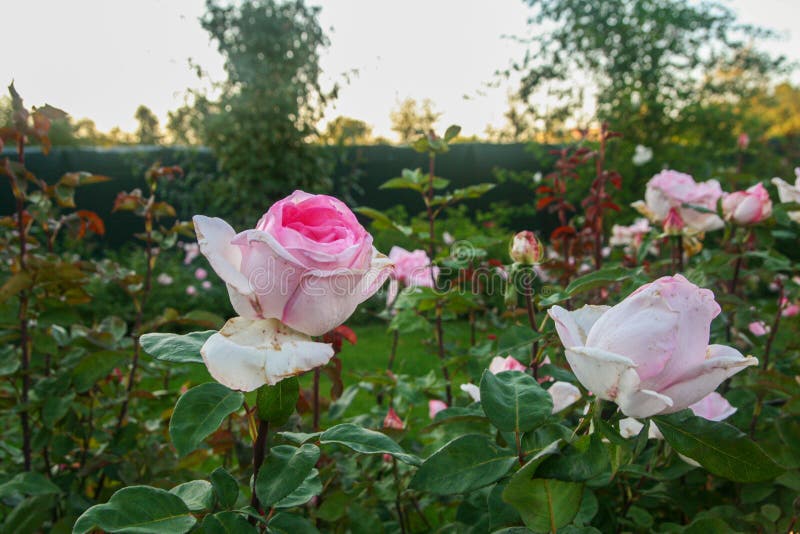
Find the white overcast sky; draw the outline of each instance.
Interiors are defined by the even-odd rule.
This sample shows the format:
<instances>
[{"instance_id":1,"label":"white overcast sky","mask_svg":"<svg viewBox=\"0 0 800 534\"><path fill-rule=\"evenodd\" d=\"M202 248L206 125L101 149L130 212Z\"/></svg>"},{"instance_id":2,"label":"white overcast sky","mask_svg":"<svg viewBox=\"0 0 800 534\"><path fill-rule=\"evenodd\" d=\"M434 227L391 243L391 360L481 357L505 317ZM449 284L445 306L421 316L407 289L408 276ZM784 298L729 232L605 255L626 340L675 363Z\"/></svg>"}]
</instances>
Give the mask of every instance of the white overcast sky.
<instances>
[{"instance_id":1,"label":"white overcast sky","mask_svg":"<svg viewBox=\"0 0 800 534\"><path fill-rule=\"evenodd\" d=\"M163 120L168 110L180 106L186 88L202 85L189 66L189 57L217 79L223 79L222 60L197 20L204 11L204 0L0 0L0 11L3 15L3 50L0 54L0 82L5 86L13 77L27 104L37 105L47 102L69 111L75 118L91 117L102 131L117 125L131 132L135 127L134 112L140 103L149 106ZM321 23L329 32L331 47L324 53L323 66L329 83L355 68L360 73L340 91L340 98L327 116L346 115L370 122L376 134L392 137L389 127L389 112L403 98L431 99L443 116L440 124L461 123L466 134L482 134L488 124L502 125L508 87L485 90L485 84L494 80L493 73L523 55L523 46L503 36L525 34L529 8L520 0L307 0L322 7ZM770 45L775 51L800 61L800 0L731 0L726 3L735 9L742 21L772 28L784 36L781 40Z\"/></svg>"}]
</instances>

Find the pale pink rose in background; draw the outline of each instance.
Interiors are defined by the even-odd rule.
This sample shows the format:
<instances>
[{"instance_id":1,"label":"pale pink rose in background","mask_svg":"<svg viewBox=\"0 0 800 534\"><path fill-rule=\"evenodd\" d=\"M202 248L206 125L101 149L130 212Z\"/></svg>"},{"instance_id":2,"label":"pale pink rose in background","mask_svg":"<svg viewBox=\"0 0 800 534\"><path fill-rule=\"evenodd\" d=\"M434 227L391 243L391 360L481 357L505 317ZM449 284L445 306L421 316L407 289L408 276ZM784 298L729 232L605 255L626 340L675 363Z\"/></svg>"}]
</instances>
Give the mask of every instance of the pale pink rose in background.
<instances>
[{"instance_id":1,"label":"pale pink rose in background","mask_svg":"<svg viewBox=\"0 0 800 534\"><path fill-rule=\"evenodd\" d=\"M782 309L781 315L784 317L791 317L797 315L800 311L800 305L797 303L791 303L790 305L788 298L784 297L779 304Z\"/></svg>"},{"instance_id":2,"label":"pale pink rose in background","mask_svg":"<svg viewBox=\"0 0 800 534\"><path fill-rule=\"evenodd\" d=\"M749 324L748 328L751 333L756 336L762 336L768 333L768 328L763 321L754 321Z\"/></svg>"},{"instance_id":3,"label":"pale pink rose in background","mask_svg":"<svg viewBox=\"0 0 800 534\"><path fill-rule=\"evenodd\" d=\"M637 249L640 246L644 236L650 232L651 228L649 221L644 218L637 218L633 224L627 226L615 225L612 228L612 233L609 241L609 245L614 246L632 246Z\"/></svg>"},{"instance_id":4,"label":"pale pink rose in background","mask_svg":"<svg viewBox=\"0 0 800 534\"><path fill-rule=\"evenodd\" d=\"M671 207L662 225L664 233L668 235L675 236L681 235L686 225L682 218L678 209L674 207Z\"/></svg>"},{"instance_id":5,"label":"pale pink rose in background","mask_svg":"<svg viewBox=\"0 0 800 534\"><path fill-rule=\"evenodd\" d=\"M546 390L550 395L553 402L553 414L558 413L576 402L582 397L580 390L574 385L568 382L562 381L556 381Z\"/></svg>"},{"instance_id":6,"label":"pale pink rose in background","mask_svg":"<svg viewBox=\"0 0 800 534\"><path fill-rule=\"evenodd\" d=\"M211 289L212 285L210 281L206 280L201 283L202 288L206 290Z\"/></svg>"},{"instance_id":7,"label":"pale pink rose in background","mask_svg":"<svg viewBox=\"0 0 800 534\"><path fill-rule=\"evenodd\" d=\"M173 283L173 279L169 274L165 273L160 273L156 279L159 284L164 285L170 285Z\"/></svg>"},{"instance_id":8,"label":"pale pink rose in background","mask_svg":"<svg viewBox=\"0 0 800 534\"><path fill-rule=\"evenodd\" d=\"M553 318L568 361L578 380L598 397L616 402L624 414L633 417L647 417L658 414L675 412L688 407L715 390L721 382L750 365L757 365L758 359L745 357L736 348L720 345L709 345L710 323L721 311L711 291L699 288L680 275L662 278L641 287L615 306L587 306L571 312L555 305L547 312Z\"/></svg>"},{"instance_id":9,"label":"pale pink rose in background","mask_svg":"<svg viewBox=\"0 0 800 534\"><path fill-rule=\"evenodd\" d=\"M718 199L722 196L722 190L718 181L714 180L698 183L690 175L672 170L665 170L653 177L647 184L644 203L640 201L634 204L635 208L654 222L664 222L671 208L675 208L686 225L693 230L703 232L722 228L724 224L721 218L715 213ZM711 213L694 209L688 205L700 207L713 212Z\"/></svg>"},{"instance_id":10,"label":"pale pink rose in background","mask_svg":"<svg viewBox=\"0 0 800 534\"><path fill-rule=\"evenodd\" d=\"M728 418L736 412L737 408L733 407L722 395L716 392L712 392L700 400L689 407L696 416L709 420L718 422Z\"/></svg>"},{"instance_id":11,"label":"pale pink rose in background","mask_svg":"<svg viewBox=\"0 0 800 534\"><path fill-rule=\"evenodd\" d=\"M185 290L188 295L193 296L197 294L197 290L195 286L191 285L190 285L186 287L186 290Z\"/></svg>"},{"instance_id":12,"label":"pale pink rose in background","mask_svg":"<svg viewBox=\"0 0 800 534\"><path fill-rule=\"evenodd\" d=\"M800 167L794 169L796 178L794 185L788 183L781 178L775 177L770 181L777 187L780 202L785 203L800 203ZM787 215L794 221L800 223L800 211L790 211Z\"/></svg>"},{"instance_id":13,"label":"pale pink rose in background","mask_svg":"<svg viewBox=\"0 0 800 534\"><path fill-rule=\"evenodd\" d=\"M187 265L189 264L199 255L200 251L199 245L196 243L189 243L184 245L185 256L184 260L184 264Z\"/></svg>"},{"instance_id":14,"label":"pale pink rose in background","mask_svg":"<svg viewBox=\"0 0 800 534\"><path fill-rule=\"evenodd\" d=\"M403 422L393 408L389 408L389 410L383 421L383 427L389 429L403 430L404 426Z\"/></svg>"},{"instance_id":15,"label":"pale pink rose in background","mask_svg":"<svg viewBox=\"0 0 800 534\"><path fill-rule=\"evenodd\" d=\"M237 234L224 220L197 215L193 218L200 248L214 270L226 283L233 308L241 316L252 320L275 318L297 331L309 335L321 335L344 322L358 305L376 292L391 273L391 261L372 247L372 238L344 203L328 195L313 195L296 190L292 195L272 205L254 228Z\"/></svg>"},{"instance_id":16,"label":"pale pink rose in background","mask_svg":"<svg viewBox=\"0 0 800 534\"><path fill-rule=\"evenodd\" d=\"M490 363L488 369L493 375L503 371L520 371L525 372L528 366L526 366L511 356L504 358L500 356L495 356Z\"/></svg>"},{"instance_id":17,"label":"pale pink rose in background","mask_svg":"<svg viewBox=\"0 0 800 534\"><path fill-rule=\"evenodd\" d=\"M408 287L433 287L435 278L439 276L439 268L435 266L432 267L430 259L425 251L418 249L413 251L409 251L401 247L395 246L390 251L389 258L394 265L393 278Z\"/></svg>"},{"instance_id":18,"label":"pale pink rose in background","mask_svg":"<svg viewBox=\"0 0 800 534\"><path fill-rule=\"evenodd\" d=\"M517 233L513 238L509 246L509 255L513 262L525 265L534 265L541 262L543 258L544 248L533 232L525 230Z\"/></svg>"},{"instance_id":19,"label":"pale pink rose in background","mask_svg":"<svg viewBox=\"0 0 800 534\"><path fill-rule=\"evenodd\" d=\"M772 203L770 199L769 194L762 184L758 183L744 191L740 191L724 195L722 201L722 208L725 219L742 225L753 224L760 222L769 217L772 213Z\"/></svg>"},{"instance_id":20,"label":"pale pink rose in background","mask_svg":"<svg viewBox=\"0 0 800 534\"><path fill-rule=\"evenodd\" d=\"M471 397L474 402L480 402L481 399L480 394L480 390L478 386L472 383L461 384L460 389Z\"/></svg>"},{"instance_id":21,"label":"pale pink rose in background","mask_svg":"<svg viewBox=\"0 0 800 534\"><path fill-rule=\"evenodd\" d=\"M428 403L429 413L429 417L432 421L435 418L436 414L445 409L449 406L441 400L431 399Z\"/></svg>"},{"instance_id":22,"label":"pale pink rose in background","mask_svg":"<svg viewBox=\"0 0 800 534\"><path fill-rule=\"evenodd\" d=\"M452 245L455 241L455 239L449 232L445 231L443 234L443 241L447 246Z\"/></svg>"},{"instance_id":23,"label":"pale pink rose in background","mask_svg":"<svg viewBox=\"0 0 800 534\"><path fill-rule=\"evenodd\" d=\"M204 280L207 278L208 274L206 270L202 268L197 268L199 269L196 269L194 274L196 279L199 280Z\"/></svg>"},{"instance_id":24,"label":"pale pink rose in background","mask_svg":"<svg viewBox=\"0 0 800 534\"><path fill-rule=\"evenodd\" d=\"M748 148L750 141L749 135L745 132L741 132L737 138L737 148L742 151L746 150Z\"/></svg>"},{"instance_id":25,"label":"pale pink rose in background","mask_svg":"<svg viewBox=\"0 0 800 534\"><path fill-rule=\"evenodd\" d=\"M285 378L296 375L327 363L334 354L331 344L315 342L308 336L295 331L275 319L251 319L240 317L234 317L226 322L222 329L207 340L201 349L201 355L211 375L215 380L232 389L246 391L252 391L265 384L274 385Z\"/></svg>"}]
</instances>

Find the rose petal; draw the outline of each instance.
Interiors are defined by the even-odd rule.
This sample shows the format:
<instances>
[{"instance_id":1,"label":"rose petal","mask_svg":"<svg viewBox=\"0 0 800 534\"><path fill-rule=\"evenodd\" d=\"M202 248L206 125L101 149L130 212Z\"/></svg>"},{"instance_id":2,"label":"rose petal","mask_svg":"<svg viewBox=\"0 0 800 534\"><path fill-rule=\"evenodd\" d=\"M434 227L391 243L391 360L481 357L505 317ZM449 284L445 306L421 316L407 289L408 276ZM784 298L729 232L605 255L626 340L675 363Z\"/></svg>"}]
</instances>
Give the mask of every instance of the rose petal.
<instances>
[{"instance_id":1,"label":"rose petal","mask_svg":"<svg viewBox=\"0 0 800 534\"><path fill-rule=\"evenodd\" d=\"M574 385L565 381L557 381L550 386L547 390L551 397L553 402L553 414L558 413L576 402L582 397L580 390Z\"/></svg>"},{"instance_id":2,"label":"rose petal","mask_svg":"<svg viewBox=\"0 0 800 534\"><path fill-rule=\"evenodd\" d=\"M758 364L758 359L751 356L745 357L736 349L722 345L710 345L707 350L707 359L699 365L686 370L683 375L670 386L660 391L674 401L674 406L662 413L671 413L687 408L715 390L723 381L749 366Z\"/></svg>"},{"instance_id":3,"label":"rose petal","mask_svg":"<svg viewBox=\"0 0 800 534\"><path fill-rule=\"evenodd\" d=\"M634 389L640 380L636 371L636 365L631 359L599 349L591 347L570 347L565 350L566 357L573 372L583 386L601 399L615 401L620 393L620 387L624 376L627 389Z\"/></svg>"},{"instance_id":4,"label":"rose petal","mask_svg":"<svg viewBox=\"0 0 800 534\"><path fill-rule=\"evenodd\" d=\"M232 389L246 391L252 391L265 384L273 385L285 378L297 375L314 368L326 364L334 354L331 344L314 342L307 336L294 331L274 319L249 319L241 317L234 317L227 322L220 331L209 338L201 349L201 354L210 373L215 380Z\"/></svg>"},{"instance_id":5,"label":"rose petal","mask_svg":"<svg viewBox=\"0 0 800 534\"><path fill-rule=\"evenodd\" d=\"M466 393L472 398L474 402L480 402L481 398L480 394L480 390L478 386L470 383L460 385L460 389Z\"/></svg>"},{"instance_id":6,"label":"rose petal","mask_svg":"<svg viewBox=\"0 0 800 534\"><path fill-rule=\"evenodd\" d=\"M212 218L196 214L193 219L195 229L200 249L216 273L227 283L233 286L242 294L251 293L247 277L240 270L242 255L238 247L231 243L236 233L230 225L220 218Z\"/></svg>"},{"instance_id":7,"label":"rose petal","mask_svg":"<svg viewBox=\"0 0 800 534\"><path fill-rule=\"evenodd\" d=\"M600 306L586 305L579 309L571 312L559 306L554 305L547 312L554 321L558 335L564 347L582 346L585 345L588 334L594 324L611 307L607 306Z\"/></svg>"}]
</instances>

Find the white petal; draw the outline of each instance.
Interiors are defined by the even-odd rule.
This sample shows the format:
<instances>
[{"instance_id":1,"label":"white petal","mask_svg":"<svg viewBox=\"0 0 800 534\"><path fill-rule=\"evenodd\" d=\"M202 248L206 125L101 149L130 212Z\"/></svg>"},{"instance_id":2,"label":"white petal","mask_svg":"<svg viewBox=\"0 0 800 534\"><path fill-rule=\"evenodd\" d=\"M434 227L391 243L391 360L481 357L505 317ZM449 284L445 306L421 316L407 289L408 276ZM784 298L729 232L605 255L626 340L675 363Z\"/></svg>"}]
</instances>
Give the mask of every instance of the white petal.
<instances>
[{"instance_id":1,"label":"white petal","mask_svg":"<svg viewBox=\"0 0 800 534\"><path fill-rule=\"evenodd\" d=\"M234 317L228 321L220 331L209 338L201 349L201 354L210 373L214 379L232 389L247 391L252 391L265 384L273 385L285 378L296 375L327 363L334 353L330 344L312 342L309 337L294 331L274 319L249 319L241 317Z\"/></svg>"},{"instance_id":2,"label":"white petal","mask_svg":"<svg viewBox=\"0 0 800 534\"><path fill-rule=\"evenodd\" d=\"M590 347L570 347L565 350L566 357L574 374L585 387L601 399L616 401L623 385L627 394L638 389L639 379L635 369L637 365L628 358L606 351Z\"/></svg>"},{"instance_id":3,"label":"white petal","mask_svg":"<svg viewBox=\"0 0 800 534\"><path fill-rule=\"evenodd\" d=\"M688 370L672 385L663 389L661 393L673 399L674 405L663 413L672 413L691 406L716 389L725 380L749 366L758 365L758 359L751 356L745 357L736 349L722 345L709 345L707 352L707 358L703 363Z\"/></svg>"},{"instance_id":4,"label":"white petal","mask_svg":"<svg viewBox=\"0 0 800 534\"><path fill-rule=\"evenodd\" d=\"M235 287L241 293L246 294L251 293L247 277L239 271L242 255L239 247L230 243L236 234L233 228L221 218L212 218L201 215L194 215L193 220L200 250L208 260L215 272L227 283Z\"/></svg>"},{"instance_id":5,"label":"white petal","mask_svg":"<svg viewBox=\"0 0 800 534\"><path fill-rule=\"evenodd\" d=\"M480 402L481 399L479 387L471 383L470 383L460 385L460 389L466 393L472 398L474 402Z\"/></svg>"},{"instance_id":6,"label":"white petal","mask_svg":"<svg viewBox=\"0 0 800 534\"><path fill-rule=\"evenodd\" d=\"M568 382L562 381L557 381L550 386L547 390L551 397L553 402L553 408L552 413L554 414L563 410L578 401L582 397L580 390L574 385Z\"/></svg>"},{"instance_id":7,"label":"white petal","mask_svg":"<svg viewBox=\"0 0 800 534\"><path fill-rule=\"evenodd\" d=\"M641 422L631 417L627 417L619 421L620 435L626 439L638 436L644 426Z\"/></svg>"},{"instance_id":8,"label":"white petal","mask_svg":"<svg viewBox=\"0 0 800 534\"><path fill-rule=\"evenodd\" d=\"M558 335L562 343L565 348L585 345L588 334L594 324L610 307L608 306L600 306L586 305L579 309L571 312L559 306L554 305L547 312L554 321Z\"/></svg>"}]
</instances>

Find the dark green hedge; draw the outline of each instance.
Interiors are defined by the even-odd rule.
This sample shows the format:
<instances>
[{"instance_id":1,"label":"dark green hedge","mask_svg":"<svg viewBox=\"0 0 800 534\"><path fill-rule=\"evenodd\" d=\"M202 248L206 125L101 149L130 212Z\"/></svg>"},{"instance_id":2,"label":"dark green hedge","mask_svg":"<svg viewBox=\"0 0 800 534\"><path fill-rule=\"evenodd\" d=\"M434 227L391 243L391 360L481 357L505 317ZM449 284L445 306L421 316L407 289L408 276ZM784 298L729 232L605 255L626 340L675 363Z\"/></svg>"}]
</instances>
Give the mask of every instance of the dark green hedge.
<instances>
[{"instance_id":1,"label":"dark green hedge","mask_svg":"<svg viewBox=\"0 0 800 534\"><path fill-rule=\"evenodd\" d=\"M140 231L140 220L127 213L111 213L114 198L119 191L144 188L143 173L153 162L158 161L165 165L181 165L186 171L186 177L166 186L165 193L177 209L179 217L186 219L197 213L227 217L237 209L232 205L228 213L208 213L199 191L206 181L217 179L222 174L213 155L205 148L159 147L136 146L115 148L54 148L46 157L37 147L26 151L26 165L35 174L49 182L55 181L66 172L86 171L111 177L112 181L83 188L77 192L76 201L79 208L96 211L106 222L107 234L104 240L107 245L116 246L129 240L133 233ZM413 191L380 190L379 186L388 179L399 175L403 168L427 167L427 156L405 147L379 146L350 147L345 154L333 146L338 163L333 174L334 193L355 204L384 209L403 203L411 214L420 211L423 205ZM524 144L459 144L437 159L437 174L450 179L452 188L494 180L495 169L514 171L535 171L551 164L535 154ZM514 206L532 201L529 190L515 182L504 182L484 197L469 206L474 209L487 209L491 203L501 201ZM0 213L7 214L14 210L9 186L4 182L0 189ZM6 150L2 155L14 158L14 152ZM265 199L265 210L270 201Z\"/></svg>"}]
</instances>

